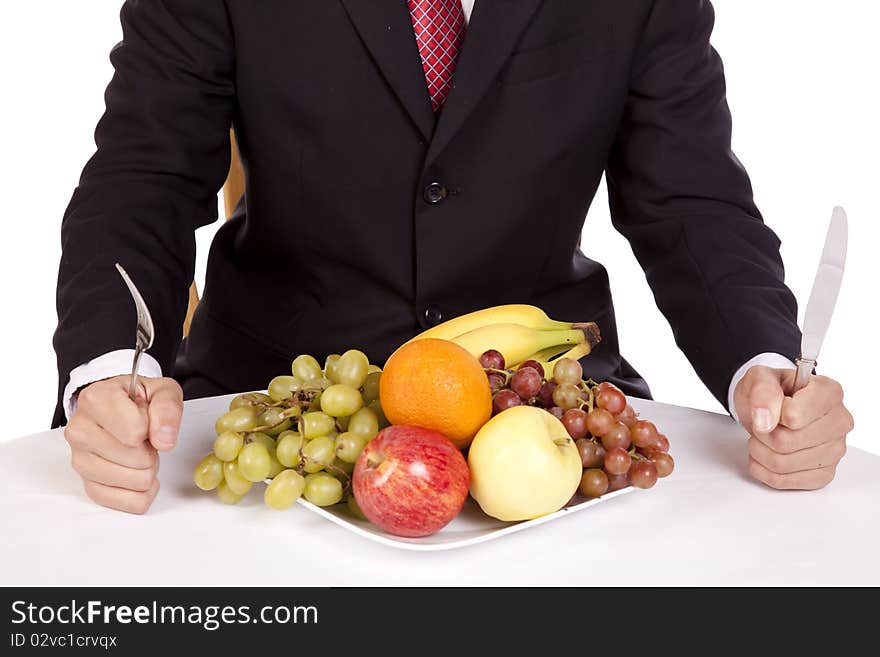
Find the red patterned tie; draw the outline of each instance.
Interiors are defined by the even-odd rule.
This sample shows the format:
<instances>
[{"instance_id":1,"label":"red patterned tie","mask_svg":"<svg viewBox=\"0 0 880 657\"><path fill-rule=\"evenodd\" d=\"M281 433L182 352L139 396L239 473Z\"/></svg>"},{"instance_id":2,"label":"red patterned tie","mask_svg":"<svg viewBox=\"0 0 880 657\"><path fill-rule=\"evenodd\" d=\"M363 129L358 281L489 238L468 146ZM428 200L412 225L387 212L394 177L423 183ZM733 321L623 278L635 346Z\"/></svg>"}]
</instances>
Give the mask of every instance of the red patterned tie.
<instances>
[{"instance_id":1,"label":"red patterned tie","mask_svg":"<svg viewBox=\"0 0 880 657\"><path fill-rule=\"evenodd\" d=\"M411 18L433 108L436 113L443 104L450 90L457 60L465 34L464 16L461 0L408 0Z\"/></svg>"}]
</instances>

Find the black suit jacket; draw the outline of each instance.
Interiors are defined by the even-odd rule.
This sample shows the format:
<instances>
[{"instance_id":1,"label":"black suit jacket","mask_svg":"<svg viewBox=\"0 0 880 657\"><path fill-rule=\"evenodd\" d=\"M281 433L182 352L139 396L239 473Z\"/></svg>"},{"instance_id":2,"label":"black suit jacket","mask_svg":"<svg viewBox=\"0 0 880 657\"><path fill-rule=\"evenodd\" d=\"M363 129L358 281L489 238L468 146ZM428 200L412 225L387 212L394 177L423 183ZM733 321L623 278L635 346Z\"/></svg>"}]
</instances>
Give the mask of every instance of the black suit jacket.
<instances>
[{"instance_id":1,"label":"black suit jacket","mask_svg":"<svg viewBox=\"0 0 880 657\"><path fill-rule=\"evenodd\" d=\"M228 172L230 125L235 128L247 176L246 199L212 244L204 293L183 353L188 369L228 391L261 388L300 352L320 357L355 345L378 362L435 316L450 317L481 307L510 302L536 303L556 318L599 321L605 341L584 363L593 378L612 378L633 393L648 395L647 387L620 357L606 270L590 258L590 236L577 248L583 222L603 172L607 174L614 226L628 238L678 342L701 378L723 404L734 369L759 352L776 351L794 358L799 345L795 300L784 284L778 239L758 215L746 173L729 148L731 127L721 61L708 42L714 19L710 2L699 0L478 0L469 25L450 96L438 118L432 113L405 0L128 0L122 10L123 40L110 55L116 72L106 94L107 110L96 131L97 152L87 165L63 220L56 342L61 388L72 368L107 351L133 346L134 308L112 264L121 261L141 289L153 313L158 334L152 352L167 373L173 370L194 267L194 230L217 219L216 194Z\"/></svg>"}]
</instances>

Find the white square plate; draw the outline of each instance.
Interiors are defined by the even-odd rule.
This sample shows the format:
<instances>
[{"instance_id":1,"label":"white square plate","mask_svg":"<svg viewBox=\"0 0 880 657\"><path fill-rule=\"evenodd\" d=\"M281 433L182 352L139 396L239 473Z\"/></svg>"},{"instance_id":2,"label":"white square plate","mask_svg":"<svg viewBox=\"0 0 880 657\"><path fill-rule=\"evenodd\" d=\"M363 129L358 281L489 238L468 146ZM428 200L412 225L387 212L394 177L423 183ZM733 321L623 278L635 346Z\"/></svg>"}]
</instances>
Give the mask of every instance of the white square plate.
<instances>
[{"instance_id":1,"label":"white square plate","mask_svg":"<svg viewBox=\"0 0 880 657\"><path fill-rule=\"evenodd\" d=\"M498 538L536 526L566 515L578 512L616 497L634 491L634 487L627 487L595 499L574 503L556 512L529 521L513 522L505 522L491 518L482 512L476 502L469 497L459 515L440 531L430 536L419 538L408 538L394 536L383 531L371 523L358 519L351 515L343 505L338 505L338 509L318 507L300 498L299 503L307 509L356 534L384 545L400 549L420 551L434 551L455 549L477 544Z\"/></svg>"}]
</instances>

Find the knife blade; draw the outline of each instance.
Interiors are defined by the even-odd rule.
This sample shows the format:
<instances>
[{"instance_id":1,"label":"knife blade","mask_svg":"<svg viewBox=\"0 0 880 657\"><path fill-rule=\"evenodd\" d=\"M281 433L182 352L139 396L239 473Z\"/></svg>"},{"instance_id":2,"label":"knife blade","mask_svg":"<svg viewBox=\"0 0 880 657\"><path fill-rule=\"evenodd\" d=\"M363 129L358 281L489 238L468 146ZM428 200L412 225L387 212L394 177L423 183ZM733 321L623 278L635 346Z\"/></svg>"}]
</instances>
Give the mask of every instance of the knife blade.
<instances>
[{"instance_id":1,"label":"knife blade","mask_svg":"<svg viewBox=\"0 0 880 657\"><path fill-rule=\"evenodd\" d=\"M822 254L804 316L802 335L801 354L797 362L797 372L792 394L806 386L815 367L819 353L830 323L839 293L844 273L848 242L848 225L847 216L842 207L836 207L832 214Z\"/></svg>"}]
</instances>

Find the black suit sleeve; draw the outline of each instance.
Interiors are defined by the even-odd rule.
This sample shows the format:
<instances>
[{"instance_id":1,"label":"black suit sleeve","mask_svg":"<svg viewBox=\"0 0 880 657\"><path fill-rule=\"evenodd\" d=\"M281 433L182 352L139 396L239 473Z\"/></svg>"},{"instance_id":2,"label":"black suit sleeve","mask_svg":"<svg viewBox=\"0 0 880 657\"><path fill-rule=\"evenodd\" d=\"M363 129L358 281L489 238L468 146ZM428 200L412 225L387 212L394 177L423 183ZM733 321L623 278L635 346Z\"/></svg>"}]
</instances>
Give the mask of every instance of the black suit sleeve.
<instances>
[{"instance_id":1,"label":"black suit sleeve","mask_svg":"<svg viewBox=\"0 0 880 657\"><path fill-rule=\"evenodd\" d=\"M180 339L195 262L194 229L217 220L217 194L229 169L229 131L234 103L232 38L224 0L127 0L121 11L123 39L110 54L115 73L105 95L106 111L96 129L96 153L87 164L64 217L61 230L62 250L57 293L58 326L54 338L59 370L59 402L52 426L64 423L60 396L73 368L111 350L133 347L136 317L133 303L113 264L122 264L140 289L153 315L157 338L150 352L169 373Z\"/></svg>"},{"instance_id":2,"label":"black suit sleeve","mask_svg":"<svg viewBox=\"0 0 880 657\"><path fill-rule=\"evenodd\" d=\"M800 336L795 298L785 285L778 237L765 225L755 205L748 176L731 150L731 127L722 62L708 41L714 24L714 10L706 0L656 1L646 22L634 63L628 101L607 171L612 220L616 228L627 237L653 291L656 302L672 326L677 343L709 389L725 407L732 373L751 357L762 352L778 352L793 359L797 355Z\"/></svg>"}]
</instances>

